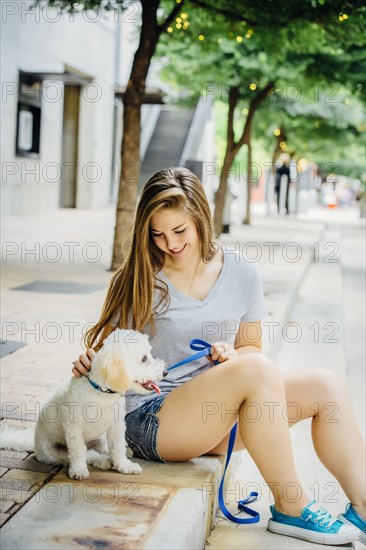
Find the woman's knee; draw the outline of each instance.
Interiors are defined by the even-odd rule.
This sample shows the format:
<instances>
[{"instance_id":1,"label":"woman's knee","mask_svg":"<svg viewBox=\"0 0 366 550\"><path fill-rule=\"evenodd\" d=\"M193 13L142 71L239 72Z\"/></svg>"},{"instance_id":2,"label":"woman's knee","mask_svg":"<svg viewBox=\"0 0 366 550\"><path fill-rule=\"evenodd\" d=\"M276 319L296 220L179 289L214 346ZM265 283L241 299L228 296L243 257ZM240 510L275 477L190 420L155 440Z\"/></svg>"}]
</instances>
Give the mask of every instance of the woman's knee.
<instances>
[{"instance_id":1,"label":"woman's knee","mask_svg":"<svg viewBox=\"0 0 366 550\"><path fill-rule=\"evenodd\" d=\"M246 368L255 368L276 369L276 367L272 360L267 356L261 353L253 352L249 353L235 356L231 358L228 362L242 365Z\"/></svg>"},{"instance_id":2,"label":"woman's knee","mask_svg":"<svg viewBox=\"0 0 366 550\"><path fill-rule=\"evenodd\" d=\"M276 366L270 358L260 353L249 353L244 355L240 355L232 360L232 368L235 372L234 374L236 381L241 377L252 380L257 384L261 384L262 386L268 386L269 384L283 387L283 380L280 372Z\"/></svg>"},{"instance_id":3,"label":"woman's knee","mask_svg":"<svg viewBox=\"0 0 366 550\"><path fill-rule=\"evenodd\" d=\"M317 393L320 394L320 399L323 401L329 401L335 398L346 391L346 385L344 379L339 375L335 372L329 369L323 368L318 369L314 369L310 371L313 382L317 389Z\"/></svg>"}]
</instances>

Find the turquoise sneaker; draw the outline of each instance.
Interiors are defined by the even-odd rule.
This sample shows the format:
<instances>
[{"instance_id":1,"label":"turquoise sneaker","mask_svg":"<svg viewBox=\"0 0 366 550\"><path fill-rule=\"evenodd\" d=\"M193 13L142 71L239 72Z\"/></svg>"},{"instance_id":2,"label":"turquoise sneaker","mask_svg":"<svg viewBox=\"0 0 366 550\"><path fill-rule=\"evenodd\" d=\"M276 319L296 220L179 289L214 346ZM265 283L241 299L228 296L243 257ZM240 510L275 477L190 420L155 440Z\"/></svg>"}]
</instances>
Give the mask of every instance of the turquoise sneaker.
<instances>
[{"instance_id":1,"label":"turquoise sneaker","mask_svg":"<svg viewBox=\"0 0 366 550\"><path fill-rule=\"evenodd\" d=\"M345 544L357 540L359 536L359 531L355 526L347 525L332 516L315 501L313 501L302 510L301 516L297 517L288 516L277 511L274 506L269 507L272 513L272 517L268 522L267 526L268 530L275 533L294 537L320 544L336 545Z\"/></svg>"},{"instance_id":2,"label":"turquoise sneaker","mask_svg":"<svg viewBox=\"0 0 366 550\"><path fill-rule=\"evenodd\" d=\"M347 503L346 510L344 514L339 514L337 518L346 524L354 525L359 531L359 539L362 543L366 545L366 523L359 515L355 510L351 504L352 503Z\"/></svg>"}]
</instances>

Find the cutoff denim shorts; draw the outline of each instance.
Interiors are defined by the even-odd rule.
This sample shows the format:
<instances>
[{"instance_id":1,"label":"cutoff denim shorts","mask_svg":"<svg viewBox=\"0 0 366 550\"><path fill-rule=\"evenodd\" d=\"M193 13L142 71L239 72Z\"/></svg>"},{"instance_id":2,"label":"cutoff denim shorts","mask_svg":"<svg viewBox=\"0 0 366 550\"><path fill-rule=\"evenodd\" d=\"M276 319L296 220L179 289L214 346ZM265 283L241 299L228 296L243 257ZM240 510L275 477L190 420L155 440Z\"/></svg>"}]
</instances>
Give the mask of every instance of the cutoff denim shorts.
<instances>
[{"instance_id":1,"label":"cutoff denim shorts","mask_svg":"<svg viewBox=\"0 0 366 550\"><path fill-rule=\"evenodd\" d=\"M127 414L125 418L126 426L126 432L125 436L129 447L133 450L134 456L147 460L151 460L161 462L167 462L159 454L157 450L157 434L159 426L159 421L157 414L161 407L165 398L168 395L160 395L143 404L142 406Z\"/></svg>"}]
</instances>

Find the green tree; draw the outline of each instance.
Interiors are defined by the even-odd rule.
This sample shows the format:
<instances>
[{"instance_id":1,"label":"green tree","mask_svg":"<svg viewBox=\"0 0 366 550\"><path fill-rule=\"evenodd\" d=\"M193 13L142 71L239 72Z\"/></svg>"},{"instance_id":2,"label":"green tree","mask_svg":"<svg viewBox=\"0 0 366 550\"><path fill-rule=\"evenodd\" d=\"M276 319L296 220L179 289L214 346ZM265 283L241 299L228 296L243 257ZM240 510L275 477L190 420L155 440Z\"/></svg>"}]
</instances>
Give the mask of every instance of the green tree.
<instances>
[{"instance_id":1,"label":"green tree","mask_svg":"<svg viewBox=\"0 0 366 550\"><path fill-rule=\"evenodd\" d=\"M328 165L330 171L354 177L360 178L365 170L364 141L361 137L365 132L363 105L357 95L352 93L343 86L337 86L332 82L328 87L319 85L314 88L307 88L298 101L287 101L277 95L262 111L262 115L254 130L257 138L261 140L265 148L273 150L273 162L281 152L286 151L299 158L304 157L310 158L324 166Z\"/></svg>"},{"instance_id":2,"label":"green tree","mask_svg":"<svg viewBox=\"0 0 366 550\"><path fill-rule=\"evenodd\" d=\"M354 65L337 61L341 53L357 52L360 59L362 55L359 45L365 11L361 9L362 19L351 17L344 12L333 13L332 6L326 6L326 2L322 2L323 8L318 11L314 2L312 13L308 4L303 12L295 10L289 17L289 24L266 27L267 17L260 28L253 29L241 21L234 23L211 17L203 28L202 21L195 21L187 14L183 25L180 20L161 41L158 50L165 65L161 75L171 81L172 75L178 88L187 88L187 74L189 74L189 93L193 101L197 99L207 83L211 83L211 90L217 88L221 97L225 94L228 105L227 114L226 143L219 185L215 200L215 228L217 233L221 232L221 222L230 169L243 144L247 146L247 205L244 223L250 223L250 198L253 179L252 174L252 155L251 134L255 113L269 95L273 98L277 89L293 83L300 83L305 91L310 85L329 84L336 79L362 90L360 79L362 60L358 63L356 72ZM316 67L320 56L325 56L338 66L337 73L321 68L317 78ZM274 107L282 113L281 118L291 114L286 111L286 101L271 102L268 112L278 119L278 113L274 113ZM343 42L339 39L344 35L336 32L345 21L350 22L352 40L346 32ZM279 145L284 143L283 128L273 155L272 164L281 149ZM325 12L333 16L328 22L324 21ZM307 106L303 112L299 111L299 118L304 118ZM307 20L302 22L305 12ZM276 20L283 18L283 12Z\"/></svg>"},{"instance_id":3,"label":"green tree","mask_svg":"<svg viewBox=\"0 0 366 550\"><path fill-rule=\"evenodd\" d=\"M182 31L178 22L178 32L171 32L162 39L157 51L162 57L165 66L161 73L163 78L170 80L173 73L177 88L186 88L187 74L190 75L189 90L192 101L197 101L201 94L203 101L209 90L215 90L217 96L226 100L228 105L225 152L223 158L218 189L215 198L214 220L216 233L221 234L222 220L229 175L233 164L242 147L246 145L248 156L246 180L248 197L244 223L250 223L250 199L252 184L252 157L251 134L255 114L275 87L275 78L283 75L284 71L278 59L285 59L282 48L272 60L263 50L265 32L255 31L242 22L234 24L228 23L224 27L221 19L212 17L204 30L200 32L200 22L193 21L191 25L189 14L186 14L186 30ZM253 34L258 34L257 38L253 39ZM183 48L185 54L183 58L181 54Z\"/></svg>"},{"instance_id":4,"label":"green tree","mask_svg":"<svg viewBox=\"0 0 366 550\"><path fill-rule=\"evenodd\" d=\"M304 65L303 54L297 55L290 61L302 68L297 81L278 80L273 94L262 110L260 119L256 121L255 136L262 141L267 149L272 149L274 142L273 161L284 149L299 156L311 156L315 159L323 158L323 162L334 163L342 159L342 172L347 174L360 176L364 170L362 135L365 131L364 118L364 100L365 78L362 72L366 59L365 52L355 49L353 65L343 62L348 52L340 57L338 48L333 54L321 55L324 63L318 64L319 54L308 56L306 64Z\"/></svg>"}]
</instances>

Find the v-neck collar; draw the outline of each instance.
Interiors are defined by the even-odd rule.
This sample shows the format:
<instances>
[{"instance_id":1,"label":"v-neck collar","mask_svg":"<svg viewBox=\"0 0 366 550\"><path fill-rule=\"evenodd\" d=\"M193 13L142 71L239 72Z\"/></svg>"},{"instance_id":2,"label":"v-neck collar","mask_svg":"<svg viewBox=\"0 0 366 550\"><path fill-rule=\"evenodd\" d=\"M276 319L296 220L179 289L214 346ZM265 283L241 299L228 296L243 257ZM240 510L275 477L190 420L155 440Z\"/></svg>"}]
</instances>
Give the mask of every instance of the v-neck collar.
<instances>
[{"instance_id":1,"label":"v-neck collar","mask_svg":"<svg viewBox=\"0 0 366 550\"><path fill-rule=\"evenodd\" d=\"M219 274L215 282L204 299L202 300L189 296L175 288L175 287L171 282L168 277L162 270L159 273L167 284L171 293L177 296L186 300L192 301L198 304L203 305L207 303L215 292L217 288L220 284L225 272L227 268L228 263L225 252L226 251L222 250L223 257L223 261L221 269Z\"/></svg>"}]
</instances>

